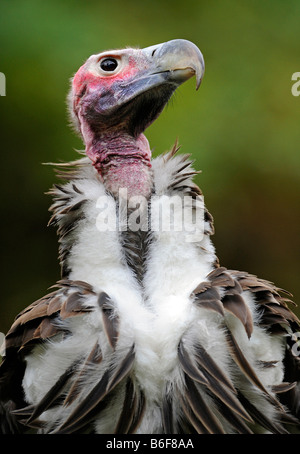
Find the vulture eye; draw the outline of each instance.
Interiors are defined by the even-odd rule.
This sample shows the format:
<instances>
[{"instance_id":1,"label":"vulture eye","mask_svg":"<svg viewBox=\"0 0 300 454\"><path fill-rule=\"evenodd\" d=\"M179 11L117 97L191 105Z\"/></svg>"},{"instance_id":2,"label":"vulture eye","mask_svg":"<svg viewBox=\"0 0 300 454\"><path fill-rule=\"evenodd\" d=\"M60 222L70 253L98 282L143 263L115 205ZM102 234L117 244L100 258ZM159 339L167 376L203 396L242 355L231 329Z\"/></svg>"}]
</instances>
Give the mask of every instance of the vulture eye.
<instances>
[{"instance_id":1,"label":"vulture eye","mask_svg":"<svg viewBox=\"0 0 300 454\"><path fill-rule=\"evenodd\" d=\"M111 72L115 71L118 66L118 61L114 58L108 57L110 58L105 58L100 62L100 66L102 70L107 72Z\"/></svg>"}]
</instances>

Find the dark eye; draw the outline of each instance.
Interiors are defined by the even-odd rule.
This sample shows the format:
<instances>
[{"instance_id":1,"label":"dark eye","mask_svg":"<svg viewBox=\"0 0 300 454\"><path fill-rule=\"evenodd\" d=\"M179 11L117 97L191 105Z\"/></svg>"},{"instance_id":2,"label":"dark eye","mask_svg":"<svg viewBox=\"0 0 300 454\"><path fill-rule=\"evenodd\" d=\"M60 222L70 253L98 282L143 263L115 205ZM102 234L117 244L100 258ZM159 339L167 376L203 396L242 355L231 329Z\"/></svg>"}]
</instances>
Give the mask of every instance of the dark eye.
<instances>
[{"instance_id":1,"label":"dark eye","mask_svg":"<svg viewBox=\"0 0 300 454\"><path fill-rule=\"evenodd\" d=\"M105 58L100 62L100 66L103 71L112 72L118 67L118 61L114 58Z\"/></svg>"}]
</instances>

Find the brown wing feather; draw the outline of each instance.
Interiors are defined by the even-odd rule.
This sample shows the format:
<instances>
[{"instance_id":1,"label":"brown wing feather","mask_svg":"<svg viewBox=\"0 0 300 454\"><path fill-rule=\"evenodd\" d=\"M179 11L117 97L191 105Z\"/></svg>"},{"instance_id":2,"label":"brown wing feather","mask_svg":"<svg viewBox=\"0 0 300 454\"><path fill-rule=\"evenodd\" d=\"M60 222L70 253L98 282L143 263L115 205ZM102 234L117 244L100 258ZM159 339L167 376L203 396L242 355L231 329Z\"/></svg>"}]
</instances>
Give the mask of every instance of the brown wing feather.
<instances>
[{"instance_id":1,"label":"brown wing feather","mask_svg":"<svg viewBox=\"0 0 300 454\"><path fill-rule=\"evenodd\" d=\"M207 429L209 433L216 434L225 433L222 425L215 415L212 410L206 403L199 392L196 386L190 378L186 374L185 378L186 382L186 387L185 398L189 405L193 413L196 417L199 422ZM192 420L189 421L193 424ZM194 428L197 430L197 427Z\"/></svg>"},{"instance_id":2,"label":"brown wing feather","mask_svg":"<svg viewBox=\"0 0 300 454\"><path fill-rule=\"evenodd\" d=\"M230 353L231 353L234 360L239 367L252 383L260 389L263 393L268 394L267 390L265 388L260 381L256 374L254 370L251 366L242 352L232 333L228 329L226 339L228 343Z\"/></svg>"},{"instance_id":3,"label":"brown wing feather","mask_svg":"<svg viewBox=\"0 0 300 454\"><path fill-rule=\"evenodd\" d=\"M231 419L236 421L235 426L239 428L244 434L247 430L246 423L253 422L251 418L239 401L237 397L237 392L229 377L225 375L215 362L200 344L197 341L193 347L193 352L188 354L181 340L178 350L178 357L181 365L185 373L186 392L183 401L185 402L183 410L186 414L191 416L190 422L197 431L200 428L195 425L195 418L211 433L217 433L224 432L220 420L216 426L216 417L208 426L208 421L204 421L200 406L205 414L207 413L206 404L201 395L197 390L198 383L206 394L208 390L210 396L225 413L231 415ZM191 412L187 411L187 405L191 405Z\"/></svg>"},{"instance_id":4,"label":"brown wing feather","mask_svg":"<svg viewBox=\"0 0 300 454\"><path fill-rule=\"evenodd\" d=\"M165 390L165 392L162 404L162 411L161 409L162 416L162 420L164 432L166 434L175 434L176 432L174 425L173 408L173 398L171 393L167 392L167 390Z\"/></svg>"},{"instance_id":5,"label":"brown wing feather","mask_svg":"<svg viewBox=\"0 0 300 454\"><path fill-rule=\"evenodd\" d=\"M248 337L250 339L253 329L253 322L252 315L249 308L240 294L235 294L229 295L224 296L222 300L223 305L226 311L230 312L240 320L244 326Z\"/></svg>"},{"instance_id":6,"label":"brown wing feather","mask_svg":"<svg viewBox=\"0 0 300 454\"><path fill-rule=\"evenodd\" d=\"M237 279L244 290L248 290L252 293L257 304L257 308L261 315L259 323L267 329L271 335L283 335L287 341L284 362L284 382L292 383L296 382L298 384L286 390L278 395L279 400L290 410L293 415L300 419L300 360L298 352L299 350L296 343L298 339L294 339L294 333L300 332L300 321L287 305L287 303L295 304L292 300L281 295L293 296L285 290L278 288L271 283L244 272L230 271L231 274ZM296 356L293 352L293 346L296 346ZM281 419L285 415L282 412Z\"/></svg>"},{"instance_id":7,"label":"brown wing feather","mask_svg":"<svg viewBox=\"0 0 300 454\"><path fill-rule=\"evenodd\" d=\"M130 426L128 430L128 434L130 434L135 433L140 424L143 417L146 405L146 400L144 392L140 390L137 397L137 402L135 406L135 413L132 421Z\"/></svg>"},{"instance_id":8,"label":"brown wing feather","mask_svg":"<svg viewBox=\"0 0 300 454\"><path fill-rule=\"evenodd\" d=\"M6 336L6 351L8 352L10 348L17 349L22 348L31 341L36 341L52 337L62 330L53 323L55 317L59 315L64 318L76 315L81 315L92 310L86 303L83 297L88 292L84 286L81 290L77 280L74 288L78 291L69 295L69 290L72 285L72 281L66 280L57 284L60 288L30 305L16 317L15 321ZM90 293L95 294L92 290Z\"/></svg>"},{"instance_id":9,"label":"brown wing feather","mask_svg":"<svg viewBox=\"0 0 300 454\"><path fill-rule=\"evenodd\" d=\"M68 418L55 433L63 434L64 433L73 433L85 426L98 414L106 407L111 397L111 393L113 390L120 382L123 378L127 377L131 369L135 356L133 345L123 360L117 366L114 370L106 369L101 379L82 401L78 404Z\"/></svg>"},{"instance_id":10,"label":"brown wing feather","mask_svg":"<svg viewBox=\"0 0 300 454\"><path fill-rule=\"evenodd\" d=\"M76 379L73 383L64 401L64 406L70 405L73 401L77 398L81 391L81 386L82 381L88 370L91 365L100 364L102 360L102 352L100 346L97 342L88 356L81 370Z\"/></svg>"},{"instance_id":11,"label":"brown wing feather","mask_svg":"<svg viewBox=\"0 0 300 454\"><path fill-rule=\"evenodd\" d=\"M118 317L113 308L112 303L108 295L103 291L99 296L98 303L102 311L103 322L105 331L109 342L112 348L115 349L119 334L119 321Z\"/></svg>"},{"instance_id":12,"label":"brown wing feather","mask_svg":"<svg viewBox=\"0 0 300 454\"><path fill-rule=\"evenodd\" d=\"M223 372L213 359L199 343L195 343L195 359L198 365L202 369L204 369L212 376L222 384L228 387L232 392L237 393L232 382L228 376Z\"/></svg>"},{"instance_id":13,"label":"brown wing feather","mask_svg":"<svg viewBox=\"0 0 300 454\"><path fill-rule=\"evenodd\" d=\"M86 426L95 416L97 414L106 407L108 402L105 398L107 394L106 390L109 378L109 370L106 370L100 380L86 397L86 398L81 401L79 405L76 406L74 410L60 428L54 431L54 433L64 434L67 433L73 433L81 428Z\"/></svg>"},{"instance_id":14,"label":"brown wing feather","mask_svg":"<svg viewBox=\"0 0 300 454\"><path fill-rule=\"evenodd\" d=\"M84 296L94 294L92 288L87 284L76 281L65 280L60 282L55 286L59 288L33 303L21 312L16 318L12 326L6 336L5 344L6 350L0 366L0 401L4 402L13 402L9 405L15 409L25 406L21 384L25 370L24 355L28 353L36 344L66 331L56 322L63 312L63 317L66 318L71 316L82 315L90 311L91 307L86 304ZM76 297L69 298L70 288L74 288Z\"/></svg>"},{"instance_id":15,"label":"brown wing feather","mask_svg":"<svg viewBox=\"0 0 300 454\"><path fill-rule=\"evenodd\" d=\"M182 368L186 374L188 376L195 381L202 384L207 385L208 383L207 379L205 377L199 369L194 363L186 350L183 345L183 342L181 341L178 347L178 358Z\"/></svg>"},{"instance_id":16,"label":"brown wing feather","mask_svg":"<svg viewBox=\"0 0 300 454\"><path fill-rule=\"evenodd\" d=\"M300 359L291 352L294 345L298 351L297 339L293 339L292 333L300 331L300 323L297 317L288 307L286 303L293 303L289 298L283 297L282 292L290 297L289 293L276 287L270 282L244 272L229 270L223 267L216 267L207 277L206 281L200 283L195 289L191 296L196 305L216 312L223 317L224 326L227 330L226 338L232 358L239 368L241 373L251 381L265 397L268 404L272 403L282 424L295 423L295 419L285 412L281 404L285 404L293 414L300 419ZM269 331L270 335L283 335L287 341L286 353L284 361L285 374L283 383L272 390L277 393L277 398L270 394L260 381L254 369L247 360L235 339L227 324L225 313L229 312L241 321L249 338L250 338L253 330L253 321L252 314L242 292L246 291L252 293L259 316L257 323ZM233 408L237 401L232 399L228 389L220 379L214 375L214 368L212 364L203 362L203 353L196 362L194 357L197 350L194 345L194 352L186 351L181 344L178 352L181 366L190 379L199 383L197 377L201 376L202 386L207 386L218 403L221 413L230 423L237 432L243 433L249 431L246 415L239 412L241 407ZM238 400L244 412L252 417L255 422L274 433L285 433L285 428L278 423L269 420L238 392ZM183 411L191 416L190 423L196 417L194 411L183 408ZM273 367L274 362L263 366Z\"/></svg>"},{"instance_id":17,"label":"brown wing feather","mask_svg":"<svg viewBox=\"0 0 300 454\"><path fill-rule=\"evenodd\" d=\"M115 430L115 434L128 434L128 431L131 425L132 421L134 417L137 400L136 394L134 389L134 385L130 377L128 376L125 391L125 398L124 398L122 411L120 416Z\"/></svg>"},{"instance_id":18,"label":"brown wing feather","mask_svg":"<svg viewBox=\"0 0 300 454\"><path fill-rule=\"evenodd\" d=\"M141 421L144 412L145 406L145 398L143 392L135 385L130 377L128 376L125 391L125 398L123 404L123 408L119 420L115 429L115 434L130 434L134 433L137 429Z\"/></svg>"},{"instance_id":19,"label":"brown wing feather","mask_svg":"<svg viewBox=\"0 0 300 454\"><path fill-rule=\"evenodd\" d=\"M243 290L239 282L230 275L226 268L221 267L215 269L207 276L207 280L199 284L192 293L194 296L194 302L200 307L212 310L224 316L224 310L236 316L243 324L248 337L250 338L253 330L253 322L251 312L241 295Z\"/></svg>"},{"instance_id":20,"label":"brown wing feather","mask_svg":"<svg viewBox=\"0 0 300 454\"><path fill-rule=\"evenodd\" d=\"M239 398L242 403L247 410L249 414L253 417L254 421L255 421L263 427L272 433L279 434L289 433L278 423L275 423L272 421L264 414L253 405L243 394L239 393Z\"/></svg>"},{"instance_id":21,"label":"brown wing feather","mask_svg":"<svg viewBox=\"0 0 300 454\"><path fill-rule=\"evenodd\" d=\"M36 419L45 411L49 408L51 408L51 406L61 394L62 391L72 376L77 366L79 361L74 362L59 378L56 382L51 388L45 395L39 403L39 404L35 406L33 411L30 417L26 422L27 425L30 425L32 421Z\"/></svg>"}]
</instances>

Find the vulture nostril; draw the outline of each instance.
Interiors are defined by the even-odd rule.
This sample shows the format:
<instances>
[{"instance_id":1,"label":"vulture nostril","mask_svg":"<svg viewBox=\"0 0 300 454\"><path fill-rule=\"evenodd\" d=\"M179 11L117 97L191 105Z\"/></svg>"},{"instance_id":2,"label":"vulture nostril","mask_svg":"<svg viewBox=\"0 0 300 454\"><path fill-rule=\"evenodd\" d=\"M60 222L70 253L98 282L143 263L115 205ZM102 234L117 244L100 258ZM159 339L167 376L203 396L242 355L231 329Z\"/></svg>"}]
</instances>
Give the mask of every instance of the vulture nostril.
<instances>
[{"instance_id":1,"label":"vulture nostril","mask_svg":"<svg viewBox=\"0 0 300 454\"><path fill-rule=\"evenodd\" d=\"M152 57L153 57L157 49L156 48L152 51L152 55L151 53Z\"/></svg>"}]
</instances>

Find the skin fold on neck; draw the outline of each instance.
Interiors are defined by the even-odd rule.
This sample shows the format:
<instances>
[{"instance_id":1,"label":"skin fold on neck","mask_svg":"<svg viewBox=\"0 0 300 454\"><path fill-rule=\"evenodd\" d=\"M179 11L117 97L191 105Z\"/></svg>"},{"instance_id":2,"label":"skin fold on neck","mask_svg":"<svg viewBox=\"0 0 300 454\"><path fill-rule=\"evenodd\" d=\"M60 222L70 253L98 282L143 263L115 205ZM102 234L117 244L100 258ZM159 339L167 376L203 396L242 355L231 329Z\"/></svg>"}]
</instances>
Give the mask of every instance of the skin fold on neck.
<instances>
[{"instance_id":1,"label":"skin fold on neck","mask_svg":"<svg viewBox=\"0 0 300 454\"><path fill-rule=\"evenodd\" d=\"M151 152L147 138L142 134L135 138L123 131L115 132L111 131L96 136L87 146L86 152L102 179L107 190L111 192L114 196L118 196L120 189L126 189L128 198L139 195L148 198L151 192L152 186Z\"/></svg>"}]
</instances>

